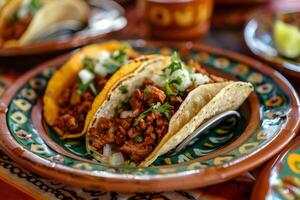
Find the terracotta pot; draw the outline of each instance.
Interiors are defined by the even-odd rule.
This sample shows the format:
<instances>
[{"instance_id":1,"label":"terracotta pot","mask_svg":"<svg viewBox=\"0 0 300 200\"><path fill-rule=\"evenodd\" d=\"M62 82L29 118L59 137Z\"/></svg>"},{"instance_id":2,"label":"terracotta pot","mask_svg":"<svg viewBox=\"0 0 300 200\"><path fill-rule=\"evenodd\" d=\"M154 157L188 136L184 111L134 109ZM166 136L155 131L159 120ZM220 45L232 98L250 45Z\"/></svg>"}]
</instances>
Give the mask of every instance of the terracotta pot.
<instances>
[{"instance_id":1,"label":"terracotta pot","mask_svg":"<svg viewBox=\"0 0 300 200\"><path fill-rule=\"evenodd\" d=\"M164 39L171 39L180 40L200 38L209 30L210 24L210 18L212 14L213 0L146 0L140 0L138 6L139 10L141 13L144 20L149 26L150 31L153 36Z\"/></svg>"}]
</instances>

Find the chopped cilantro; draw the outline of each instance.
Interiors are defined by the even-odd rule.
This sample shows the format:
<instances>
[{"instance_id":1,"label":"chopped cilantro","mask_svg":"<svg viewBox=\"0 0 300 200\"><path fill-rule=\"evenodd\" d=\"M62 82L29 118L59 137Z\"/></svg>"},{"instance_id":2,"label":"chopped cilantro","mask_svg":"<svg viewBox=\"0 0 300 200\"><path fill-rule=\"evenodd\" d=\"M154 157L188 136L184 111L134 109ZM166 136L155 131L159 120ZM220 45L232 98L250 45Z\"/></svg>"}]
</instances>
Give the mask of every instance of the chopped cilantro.
<instances>
[{"instance_id":1,"label":"chopped cilantro","mask_svg":"<svg viewBox=\"0 0 300 200\"><path fill-rule=\"evenodd\" d=\"M98 91L97 87L95 85L92 81L88 83L85 84L84 85L80 79L78 79L79 87L77 90L77 93L80 94L81 94L89 90L90 89L94 95L95 96L97 96L99 92Z\"/></svg>"},{"instance_id":2,"label":"chopped cilantro","mask_svg":"<svg viewBox=\"0 0 300 200\"><path fill-rule=\"evenodd\" d=\"M79 88L77 89L77 93L81 94L87 91L89 87L89 84L83 84L81 80L79 78L77 81L79 84Z\"/></svg>"},{"instance_id":3,"label":"chopped cilantro","mask_svg":"<svg viewBox=\"0 0 300 200\"><path fill-rule=\"evenodd\" d=\"M177 51L174 51L172 55L171 56L171 60L173 63L176 62L180 62L181 61Z\"/></svg>"},{"instance_id":4,"label":"chopped cilantro","mask_svg":"<svg viewBox=\"0 0 300 200\"><path fill-rule=\"evenodd\" d=\"M171 81L170 81L169 85L175 84L180 85L181 85L183 81L181 77L179 76L177 77L175 78L177 79L175 79Z\"/></svg>"},{"instance_id":5,"label":"chopped cilantro","mask_svg":"<svg viewBox=\"0 0 300 200\"><path fill-rule=\"evenodd\" d=\"M178 93L177 89L176 91L173 90L168 82L167 81L164 85L164 90L168 97L169 96L176 96Z\"/></svg>"},{"instance_id":6,"label":"chopped cilantro","mask_svg":"<svg viewBox=\"0 0 300 200\"><path fill-rule=\"evenodd\" d=\"M28 5L28 9L31 14L35 14L42 6L42 2L39 0L31 0L30 4Z\"/></svg>"},{"instance_id":7,"label":"chopped cilantro","mask_svg":"<svg viewBox=\"0 0 300 200\"><path fill-rule=\"evenodd\" d=\"M116 72L121 66L127 63L127 59L126 46L125 46L123 47L122 47L118 50L111 53L109 58L102 61L100 61L103 66L104 67L105 67L108 74L112 74Z\"/></svg>"},{"instance_id":8,"label":"chopped cilantro","mask_svg":"<svg viewBox=\"0 0 300 200\"><path fill-rule=\"evenodd\" d=\"M126 87L127 86L122 85L124 86L120 86L119 89L119 90L122 94L126 94L128 91Z\"/></svg>"},{"instance_id":9,"label":"chopped cilantro","mask_svg":"<svg viewBox=\"0 0 300 200\"><path fill-rule=\"evenodd\" d=\"M139 122L140 120L144 118L150 113L159 112L166 116L169 120L170 116L169 111L170 106L167 102L162 105L161 104L159 101L158 103L154 104L148 109L139 115L134 121L134 126L136 126Z\"/></svg>"},{"instance_id":10,"label":"chopped cilantro","mask_svg":"<svg viewBox=\"0 0 300 200\"><path fill-rule=\"evenodd\" d=\"M136 143L140 143L145 139L141 136L137 136L139 137L134 138L134 140Z\"/></svg>"},{"instance_id":11,"label":"chopped cilantro","mask_svg":"<svg viewBox=\"0 0 300 200\"><path fill-rule=\"evenodd\" d=\"M196 69L192 67L187 66L185 67L189 73L190 74L194 74L196 71Z\"/></svg>"},{"instance_id":12,"label":"chopped cilantro","mask_svg":"<svg viewBox=\"0 0 300 200\"><path fill-rule=\"evenodd\" d=\"M127 54L126 52L127 46L123 45L125 46L122 46L119 50L114 52L114 53L111 54L111 59L115 61L121 65L124 65L126 63L127 59Z\"/></svg>"},{"instance_id":13,"label":"chopped cilantro","mask_svg":"<svg viewBox=\"0 0 300 200\"><path fill-rule=\"evenodd\" d=\"M120 103L121 104L117 104L115 108L115 109L117 112L122 108L122 104Z\"/></svg>"},{"instance_id":14,"label":"chopped cilantro","mask_svg":"<svg viewBox=\"0 0 300 200\"><path fill-rule=\"evenodd\" d=\"M171 70L171 74L175 71L181 69L182 69L183 65L183 63L180 58L177 52L176 51L172 54L171 59L171 64L166 68L169 68Z\"/></svg>"},{"instance_id":15,"label":"chopped cilantro","mask_svg":"<svg viewBox=\"0 0 300 200\"><path fill-rule=\"evenodd\" d=\"M121 108L130 109L130 106L129 99L127 99L122 102L118 104L117 104L115 108L116 112L118 112Z\"/></svg>"},{"instance_id":16,"label":"chopped cilantro","mask_svg":"<svg viewBox=\"0 0 300 200\"><path fill-rule=\"evenodd\" d=\"M148 98L147 97L149 96L149 91L145 89L143 93L144 99L144 100Z\"/></svg>"},{"instance_id":17,"label":"chopped cilantro","mask_svg":"<svg viewBox=\"0 0 300 200\"><path fill-rule=\"evenodd\" d=\"M124 163L124 166L127 167L136 167L136 163L132 161L128 160L127 159Z\"/></svg>"},{"instance_id":18,"label":"chopped cilantro","mask_svg":"<svg viewBox=\"0 0 300 200\"><path fill-rule=\"evenodd\" d=\"M117 71L120 67L121 65L118 64L120 63L117 63L112 60L109 61L111 62L107 62L103 63L103 65L106 69L108 74L112 74Z\"/></svg>"},{"instance_id":19,"label":"chopped cilantro","mask_svg":"<svg viewBox=\"0 0 300 200\"><path fill-rule=\"evenodd\" d=\"M167 102L162 105L158 105L156 106L158 107L154 108L154 112L156 111L162 113L164 115L165 115L166 118L170 119L170 112L169 114L170 104Z\"/></svg>"},{"instance_id":20,"label":"chopped cilantro","mask_svg":"<svg viewBox=\"0 0 300 200\"><path fill-rule=\"evenodd\" d=\"M83 67L88 70L92 72L94 71L94 69L93 58L89 57L84 57L82 63L83 61Z\"/></svg>"},{"instance_id":21,"label":"chopped cilantro","mask_svg":"<svg viewBox=\"0 0 300 200\"><path fill-rule=\"evenodd\" d=\"M91 82L90 84L89 82L89 87L94 95L95 96L97 96L99 92L98 91L98 90L93 82Z\"/></svg>"},{"instance_id":22,"label":"chopped cilantro","mask_svg":"<svg viewBox=\"0 0 300 200\"><path fill-rule=\"evenodd\" d=\"M110 59L103 63L103 65L107 70L109 74L112 74L118 70L122 65L126 64L127 60L126 46L123 46L118 50L114 52L110 55Z\"/></svg>"},{"instance_id":23,"label":"chopped cilantro","mask_svg":"<svg viewBox=\"0 0 300 200\"><path fill-rule=\"evenodd\" d=\"M165 93L169 96L174 96L178 95L178 91L177 90L175 91L170 87L175 84L177 85L181 85L183 83L183 79L180 77L175 78L177 79L171 80L170 81L169 77L174 71L183 69L185 66L181 59L180 58L177 52L174 52L171 57L171 63L168 67L164 69L164 87Z\"/></svg>"}]
</instances>

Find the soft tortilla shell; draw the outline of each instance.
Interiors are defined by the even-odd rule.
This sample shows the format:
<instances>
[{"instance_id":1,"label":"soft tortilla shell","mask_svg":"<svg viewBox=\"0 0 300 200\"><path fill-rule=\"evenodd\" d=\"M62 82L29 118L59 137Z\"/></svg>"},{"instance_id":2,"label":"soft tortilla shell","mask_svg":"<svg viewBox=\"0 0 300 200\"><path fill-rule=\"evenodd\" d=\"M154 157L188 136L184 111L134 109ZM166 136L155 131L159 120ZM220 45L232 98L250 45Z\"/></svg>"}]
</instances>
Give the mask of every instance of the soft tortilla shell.
<instances>
[{"instance_id":1,"label":"soft tortilla shell","mask_svg":"<svg viewBox=\"0 0 300 200\"><path fill-rule=\"evenodd\" d=\"M241 82L225 82L225 87L220 87L222 83L213 84L209 84L198 87L196 91L193 91L194 98L198 96L200 104L204 104L206 101L206 105L202 107L198 106L200 109L196 115L192 118L177 132L163 142L163 140L149 156L145 161L140 164L140 167L146 167L156 160L157 157L167 152L175 147L182 141L192 133L198 127L206 121L214 116L226 111L230 110L234 110L238 108L245 100L253 90L253 86L249 83ZM187 102L192 109L188 110L185 110L185 112L193 112L194 108L191 102ZM180 112L179 115L187 115L183 112Z\"/></svg>"},{"instance_id":2,"label":"soft tortilla shell","mask_svg":"<svg viewBox=\"0 0 300 200\"><path fill-rule=\"evenodd\" d=\"M89 129L97 126L100 117L113 117L115 112L114 108L115 108L117 104L128 98L133 91L141 86L145 78L147 78L157 73L161 73L163 68L167 67L170 63L170 59L166 57L162 56L154 55L149 55L147 56L142 56L134 60L130 63L121 69L112 76L104 88L95 100L92 107L92 111L88 114L94 118L90 121L90 125L88 127L86 138L86 143L87 151L96 159L101 161L102 155L95 149L88 144L90 139L89 134ZM126 94L123 94L117 89L122 86L125 86L128 91ZM124 76L124 72L128 70L125 69L129 69L133 72Z\"/></svg>"},{"instance_id":3,"label":"soft tortilla shell","mask_svg":"<svg viewBox=\"0 0 300 200\"><path fill-rule=\"evenodd\" d=\"M76 81L78 73L83 68L82 60L85 56L94 57L102 50L110 51L111 52L119 49L123 45L117 41L109 41L102 43L96 44L85 47L78 52L73 55L61 68L56 71L48 83L43 100L44 104L44 113L43 113L45 121L51 126L53 126L58 116L59 110L58 99L60 98L61 94L65 88L71 85ZM81 133L72 134L64 133L60 130L56 128L56 130L59 134L65 138L75 138L80 136L84 134L85 130ZM132 49L128 49L128 56L135 56L135 53ZM86 124L88 124L91 118L91 115L88 115L86 119Z\"/></svg>"},{"instance_id":4,"label":"soft tortilla shell","mask_svg":"<svg viewBox=\"0 0 300 200\"><path fill-rule=\"evenodd\" d=\"M44 5L41 9L37 11L27 28L20 38L16 41L18 45L25 45L31 42L39 35L45 32L53 25L66 20L73 20L81 22L86 23L88 19L90 10L87 4L82 0L41 0ZM22 0L10 0L5 7L1 10L0 17L0 35L6 24L20 7L22 3Z\"/></svg>"},{"instance_id":5,"label":"soft tortilla shell","mask_svg":"<svg viewBox=\"0 0 300 200\"><path fill-rule=\"evenodd\" d=\"M222 83L206 84L198 87L191 92L189 94L181 105L179 109L172 117L170 121L168 132L159 144L146 160L140 164L140 167L145 167L151 164L158 156L174 147L190 134L207 119L217 114L230 109L235 109L242 104L252 90L252 84L240 82L224 82ZM100 117L105 117L110 118L114 116L114 109L118 103L123 101L130 96L135 89L139 88L142 84L144 79L152 76L156 74L161 74L163 69L169 65L170 61L167 57L160 56L142 63L138 70L115 83L113 87L107 88L107 93L99 96L99 97L106 98L98 109L89 127L89 128L96 127ZM101 160L103 156L94 148L89 145L89 131L87 131L86 145L88 152L92 154L95 159ZM123 95L117 88L122 86L125 86L129 92ZM236 99L233 95L239 95Z\"/></svg>"},{"instance_id":6,"label":"soft tortilla shell","mask_svg":"<svg viewBox=\"0 0 300 200\"><path fill-rule=\"evenodd\" d=\"M47 29L56 24L62 21L69 20L73 20L85 23L88 21L89 13L89 7L84 1L80 0L54 0L50 1L37 12L34 17L29 26L19 40L19 45L24 45L28 44L38 36L43 33L47 31Z\"/></svg>"}]
</instances>

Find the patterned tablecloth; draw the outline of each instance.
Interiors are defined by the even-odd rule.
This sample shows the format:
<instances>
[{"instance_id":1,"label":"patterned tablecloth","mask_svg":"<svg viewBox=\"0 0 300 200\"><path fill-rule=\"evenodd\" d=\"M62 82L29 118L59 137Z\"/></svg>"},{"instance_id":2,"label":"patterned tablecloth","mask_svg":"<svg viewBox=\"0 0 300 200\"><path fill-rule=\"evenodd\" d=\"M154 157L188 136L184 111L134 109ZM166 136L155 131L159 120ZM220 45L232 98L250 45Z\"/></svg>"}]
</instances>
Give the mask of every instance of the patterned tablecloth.
<instances>
[{"instance_id":1,"label":"patterned tablecloth","mask_svg":"<svg viewBox=\"0 0 300 200\"><path fill-rule=\"evenodd\" d=\"M13 161L0 150L0 199L89 199L112 199L116 200L121 199L193 199L216 200L230 200L234 199L243 200L248 200L250 196L255 180L260 171L259 169L233 180L220 184L204 188L187 191L182 191L155 193L146 193L124 194L113 192L107 192L74 187L43 178L24 169ZM4 92L7 87L11 84L21 75L35 65L30 62L39 59L44 60L40 57L26 58L0 58L0 96ZM233 50L242 53L247 54L246 48L242 45L242 30L228 30L212 30L204 40L207 44ZM147 34L147 30L141 27L142 25L135 21L136 17L133 12L127 12L130 23L126 29L117 36L128 38L128 34L133 38L144 38ZM14 64L20 65L16 68Z\"/></svg>"}]
</instances>

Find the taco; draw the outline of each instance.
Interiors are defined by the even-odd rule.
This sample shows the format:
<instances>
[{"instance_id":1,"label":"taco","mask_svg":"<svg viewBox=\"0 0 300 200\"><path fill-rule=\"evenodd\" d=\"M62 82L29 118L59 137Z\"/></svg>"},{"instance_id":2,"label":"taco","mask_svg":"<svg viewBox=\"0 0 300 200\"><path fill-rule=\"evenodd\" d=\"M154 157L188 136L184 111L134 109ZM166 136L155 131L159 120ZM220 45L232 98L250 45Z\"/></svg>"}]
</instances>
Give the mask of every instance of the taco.
<instances>
[{"instance_id":1,"label":"taco","mask_svg":"<svg viewBox=\"0 0 300 200\"><path fill-rule=\"evenodd\" d=\"M87 115L95 98L102 89L111 75L117 71L120 67L128 62L132 58L136 57L137 53L132 50L128 45L120 43L116 41L111 41L92 45L83 48L72 56L61 68L56 71L49 81L45 93L43 100L44 102L44 118L47 124L53 127L62 138L74 138L79 137L84 134L84 126L86 121L89 121L90 116L87 119ZM130 70L131 69L127 69L129 74Z\"/></svg>"},{"instance_id":2,"label":"taco","mask_svg":"<svg viewBox=\"0 0 300 200\"><path fill-rule=\"evenodd\" d=\"M0 13L2 9L6 6L9 1L10 0L0 0Z\"/></svg>"},{"instance_id":3,"label":"taco","mask_svg":"<svg viewBox=\"0 0 300 200\"><path fill-rule=\"evenodd\" d=\"M192 61L185 64L175 52L171 58L159 55L134 62L135 70L131 73L116 81L112 78L97 98L99 107L93 106L95 115L91 121L86 134L86 143L87 151L97 160L103 163L111 165L118 165L148 167L158 156L167 152L175 147L205 121L218 114L233 109L237 109L249 95L253 89L251 83L227 81L226 80L207 73L204 68L197 63ZM121 73L126 66L118 72L113 76L120 77L117 73Z\"/></svg>"},{"instance_id":4,"label":"taco","mask_svg":"<svg viewBox=\"0 0 300 200\"><path fill-rule=\"evenodd\" d=\"M89 14L89 8L85 1L81 0L10 0L7 4L2 10L0 14L0 39L3 47L22 46L31 43L40 35L46 32L51 29L54 25L60 22L68 20L74 20L82 23L83 24L87 22Z\"/></svg>"}]
</instances>

